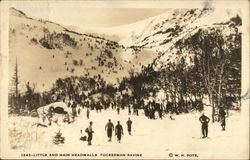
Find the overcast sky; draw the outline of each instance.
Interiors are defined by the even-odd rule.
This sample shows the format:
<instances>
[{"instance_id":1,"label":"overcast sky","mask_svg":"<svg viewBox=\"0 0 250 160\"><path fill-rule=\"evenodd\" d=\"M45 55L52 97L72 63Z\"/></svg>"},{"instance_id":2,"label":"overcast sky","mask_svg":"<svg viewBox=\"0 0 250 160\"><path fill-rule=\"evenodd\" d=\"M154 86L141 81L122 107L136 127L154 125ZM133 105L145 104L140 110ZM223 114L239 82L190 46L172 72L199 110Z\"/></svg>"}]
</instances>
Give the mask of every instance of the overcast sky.
<instances>
[{"instance_id":1,"label":"overcast sky","mask_svg":"<svg viewBox=\"0 0 250 160\"><path fill-rule=\"evenodd\" d=\"M81 27L98 27L96 28L111 27L118 26L128 24L148 18L154 16L161 14L169 10L165 8L94 8L72 7L42 7L38 6L32 7L23 7L19 6L15 8L24 12L27 16L40 19L39 18L52 21L61 24Z\"/></svg>"}]
</instances>

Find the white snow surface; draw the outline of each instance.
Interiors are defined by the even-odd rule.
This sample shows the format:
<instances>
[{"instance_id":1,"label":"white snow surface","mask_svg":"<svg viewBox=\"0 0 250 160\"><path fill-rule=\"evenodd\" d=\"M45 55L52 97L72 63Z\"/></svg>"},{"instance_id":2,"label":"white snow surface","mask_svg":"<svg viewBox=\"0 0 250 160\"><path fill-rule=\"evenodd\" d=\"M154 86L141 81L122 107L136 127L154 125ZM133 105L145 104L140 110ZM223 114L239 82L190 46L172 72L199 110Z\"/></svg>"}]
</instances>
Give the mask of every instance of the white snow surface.
<instances>
[{"instance_id":1,"label":"white snow surface","mask_svg":"<svg viewBox=\"0 0 250 160\"><path fill-rule=\"evenodd\" d=\"M181 158L179 157L170 157L169 153L178 154L197 154L202 159L216 158L233 159L238 159L246 153L244 143L246 138L242 128L241 112L229 111L229 115L226 120L227 122L226 131L221 131L220 123L209 123L209 129L208 138L202 139L201 130L201 125L198 119L201 113L197 112L187 113L189 114L174 115L175 120L170 120L169 115L167 115L162 119L151 120L144 116L141 110L139 116L133 115L129 116L127 109L121 111L119 116L115 110L103 110L100 114L94 110L90 112L90 119L86 119L86 109L82 109L80 114L74 123L68 124L64 123L60 126L53 124L47 128L43 127L36 127L37 118L33 117L9 117L9 133L11 133L9 137L14 153L62 153L93 154L97 154L99 157L93 157L89 156L83 157L79 156L74 158L112 158L116 159L123 158L158 158L162 159L171 158ZM115 126L119 120L124 130L124 136L119 144L113 132L112 142L108 142L108 140L105 129L105 125L110 118ZM92 146L88 146L87 143L79 140L80 132L81 128L84 132L90 121L93 121L93 128L94 132ZM52 139L60 129L64 138L65 136L65 144L57 145L52 143ZM142 154L142 157L110 157L100 156L100 154L107 154ZM128 135L126 121L130 117L133 122L132 127L132 136ZM211 110L208 106L205 110L205 114L211 118ZM193 159L196 157L181 157L187 159ZM66 156L61 158L70 158ZM37 157L28 157L32 159ZM59 158L57 157L49 157L52 158Z\"/></svg>"}]
</instances>

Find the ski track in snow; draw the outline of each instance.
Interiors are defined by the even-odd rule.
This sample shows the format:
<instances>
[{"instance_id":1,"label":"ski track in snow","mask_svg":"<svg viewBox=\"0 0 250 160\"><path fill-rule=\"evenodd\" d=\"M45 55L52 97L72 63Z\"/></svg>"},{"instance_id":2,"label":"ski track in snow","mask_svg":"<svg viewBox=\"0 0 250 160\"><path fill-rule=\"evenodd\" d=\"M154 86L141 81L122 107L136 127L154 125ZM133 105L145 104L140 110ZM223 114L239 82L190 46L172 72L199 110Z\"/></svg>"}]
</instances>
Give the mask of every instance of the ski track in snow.
<instances>
[{"instance_id":1,"label":"ski track in snow","mask_svg":"<svg viewBox=\"0 0 250 160\"><path fill-rule=\"evenodd\" d=\"M82 109L81 114L79 115L74 123L69 124L63 123L60 127L55 124L46 128L38 126L36 134L36 126L31 126L37 122L37 118L31 117L10 117L9 128L13 132L14 128L19 131L29 134L29 138L23 139L12 143L17 146L23 141L24 147L16 148L26 152L39 152L39 150L49 153L61 153L61 151L69 153L114 153L114 148L116 148L115 153L142 153L143 157L152 158L157 156L160 158L168 158L169 153L188 154L192 154L199 153L200 157L204 158L216 156L230 157L240 155L242 151L240 147L241 144L240 137L242 137L240 125L240 112L233 112L227 119L226 131L221 131L220 123L209 123L209 129L208 138L202 139L201 130L201 125L198 119L201 114L198 112L189 113L189 114L176 115L172 121L167 115L162 119L151 120L144 116L142 111L140 111L139 116L133 115L129 116L128 113L127 109L121 111L120 115L117 115L116 110L104 110L100 113L98 113L94 110L90 112L90 119L86 119L86 109ZM124 132L121 143L118 143L113 131L112 142L108 142L108 140L105 129L105 125L107 122L109 118L116 125L118 120L121 122ZM84 131L90 121L93 121L93 128L94 132L92 146L87 146L87 142L79 141L80 134L80 130ZM65 144L57 145L51 143L53 138L60 129L64 138L65 136ZM133 122L132 127L132 136L128 135L126 123L128 117L130 117ZM225 150L232 151L231 154L224 155ZM211 118L210 114L207 111L206 114ZM22 128L25 124L26 128ZM238 141L238 145L234 143Z\"/></svg>"}]
</instances>

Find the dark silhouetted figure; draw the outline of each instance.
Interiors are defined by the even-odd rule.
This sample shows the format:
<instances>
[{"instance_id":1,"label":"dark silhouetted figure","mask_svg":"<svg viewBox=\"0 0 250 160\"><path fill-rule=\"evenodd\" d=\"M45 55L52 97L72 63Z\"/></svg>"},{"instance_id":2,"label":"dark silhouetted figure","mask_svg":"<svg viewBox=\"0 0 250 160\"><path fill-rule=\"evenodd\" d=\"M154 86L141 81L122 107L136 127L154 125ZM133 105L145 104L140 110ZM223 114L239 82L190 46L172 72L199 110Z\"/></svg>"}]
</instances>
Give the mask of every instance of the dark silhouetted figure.
<instances>
[{"instance_id":1,"label":"dark silhouetted figure","mask_svg":"<svg viewBox=\"0 0 250 160\"><path fill-rule=\"evenodd\" d=\"M82 109L78 108L78 115L80 115L81 110Z\"/></svg>"},{"instance_id":2,"label":"dark silhouetted figure","mask_svg":"<svg viewBox=\"0 0 250 160\"><path fill-rule=\"evenodd\" d=\"M222 131L225 131L226 122L225 118L226 120L226 114L225 110L221 107L219 111L220 121L221 123Z\"/></svg>"},{"instance_id":3,"label":"dark silhouetted figure","mask_svg":"<svg viewBox=\"0 0 250 160\"><path fill-rule=\"evenodd\" d=\"M112 131L114 131L114 126L110 119L109 120L105 127L105 130L107 130L107 135L109 139L108 141L111 142L112 135Z\"/></svg>"},{"instance_id":4,"label":"dark silhouetted figure","mask_svg":"<svg viewBox=\"0 0 250 160\"><path fill-rule=\"evenodd\" d=\"M201 138L204 138L208 136L208 124L210 120L207 116L204 115L204 112L201 117L199 119L202 124L202 128L201 126L203 137Z\"/></svg>"},{"instance_id":5,"label":"dark silhouetted figure","mask_svg":"<svg viewBox=\"0 0 250 160\"><path fill-rule=\"evenodd\" d=\"M127 127L129 134L130 135L131 135L132 121L131 122L130 117L127 122L125 123L127 123Z\"/></svg>"},{"instance_id":6,"label":"dark silhouetted figure","mask_svg":"<svg viewBox=\"0 0 250 160\"><path fill-rule=\"evenodd\" d=\"M121 138L123 134L123 127L121 125L119 121L118 122L115 128L115 132L118 139L119 144L121 142Z\"/></svg>"},{"instance_id":7,"label":"dark silhouetted figure","mask_svg":"<svg viewBox=\"0 0 250 160\"><path fill-rule=\"evenodd\" d=\"M118 107L117 107L117 112L118 116L120 112L120 108Z\"/></svg>"},{"instance_id":8,"label":"dark silhouetted figure","mask_svg":"<svg viewBox=\"0 0 250 160\"><path fill-rule=\"evenodd\" d=\"M131 108L129 104L128 110L128 114L131 115Z\"/></svg>"},{"instance_id":9,"label":"dark silhouetted figure","mask_svg":"<svg viewBox=\"0 0 250 160\"><path fill-rule=\"evenodd\" d=\"M92 126L93 122L91 121L89 126L90 127L86 128L85 132L87 132L88 136L88 140L87 138L88 142L88 145L93 145L91 143L93 136L94 130L93 132Z\"/></svg>"},{"instance_id":10,"label":"dark silhouetted figure","mask_svg":"<svg viewBox=\"0 0 250 160\"><path fill-rule=\"evenodd\" d=\"M87 119L89 119L90 112L88 108L86 113Z\"/></svg>"}]
</instances>

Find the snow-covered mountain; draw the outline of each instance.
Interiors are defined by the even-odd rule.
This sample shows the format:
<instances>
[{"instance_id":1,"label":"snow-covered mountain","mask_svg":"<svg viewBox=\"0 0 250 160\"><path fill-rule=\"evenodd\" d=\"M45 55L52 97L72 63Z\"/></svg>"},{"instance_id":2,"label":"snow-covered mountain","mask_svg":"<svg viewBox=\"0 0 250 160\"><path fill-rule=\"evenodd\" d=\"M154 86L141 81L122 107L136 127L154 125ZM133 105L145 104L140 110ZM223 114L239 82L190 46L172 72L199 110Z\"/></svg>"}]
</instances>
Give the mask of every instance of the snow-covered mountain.
<instances>
[{"instance_id":1,"label":"snow-covered mountain","mask_svg":"<svg viewBox=\"0 0 250 160\"><path fill-rule=\"evenodd\" d=\"M144 29L141 33L135 34L134 45L142 46L150 48L155 48L160 51L164 51L172 44L185 36L191 35L191 34L199 29L214 25L214 24L227 22L230 18L235 17L240 11L222 10L218 10L214 11L210 10L192 9L174 9L169 11L165 14L155 17L149 21Z\"/></svg>"},{"instance_id":2,"label":"snow-covered mountain","mask_svg":"<svg viewBox=\"0 0 250 160\"><path fill-rule=\"evenodd\" d=\"M129 71L133 70L137 72L141 71L142 67L152 63L159 68L168 61L174 61L182 56L187 59L188 51L185 56L176 54L176 48L179 41L190 38L201 30L209 30L213 28L218 28L229 34L235 32L234 28L228 28L234 22L229 20L240 15L240 11L236 10L213 10L191 9L172 9L160 15L156 16L131 24L123 26L106 29L105 28L86 31L83 34L81 29L76 26L66 27L49 21L32 19L20 11L13 8L10 9L10 26L9 30L10 44L10 78L13 77L16 59L18 64L21 84L21 88L25 88L24 83L29 82L36 84L38 90L47 90L55 80L62 77L80 75L91 76L95 76L99 74L109 83L117 84L117 80L129 75Z\"/></svg>"},{"instance_id":3,"label":"snow-covered mountain","mask_svg":"<svg viewBox=\"0 0 250 160\"><path fill-rule=\"evenodd\" d=\"M172 9L162 14L152 17L146 19L138 22L126 25L116 27L108 28L104 28L89 30L84 30L78 27L74 27L75 30L89 32L89 33L94 32L98 35L102 35L118 41L122 44L126 46L142 46L152 48L156 48L160 45L166 44L169 41L173 41L173 38L184 37L180 35L185 35L198 28L202 28L213 25L213 24L227 22L231 18L241 14L240 10L221 9L215 10L206 10L195 8L197 9Z\"/></svg>"},{"instance_id":4,"label":"snow-covered mountain","mask_svg":"<svg viewBox=\"0 0 250 160\"><path fill-rule=\"evenodd\" d=\"M10 12L9 40L10 40L9 52L10 58L10 71L9 78L11 79L14 74L15 65L17 60L18 68L18 72L21 84L20 83L21 89L25 89L25 83L29 82L36 85L36 89L41 90L47 90L56 79L68 76L76 76L83 75L91 77L97 76L99 74L109 83L116 84L118 79L128 75L128 71L135 67L135 65L151 63L152 56L154 55L149 52L145 52L141 57L142 54L134 55L132 49L128 49L114 41L108 40L104 38L95 36L92 34L84 34L73 31L53 22L33 19L27 16L22 12L11 7Z\"/></svg>"},{"instance_id":5,"label":"snow-covered mountain","mask_svg":"<svg viewBox=\"0 0 250 160\"><path fill-rule=\"evenodd\" d=\"M192 54L188 55L190 52L184 55L180 56L176 54L176 50L178 42L191 37L201 31L201 30L210 32L212 30L217 29L223 31L223 34L226 35L235 34L235 25L237 29L237 32L241 33L240 24L234 24L239 22L233 22L234 20L239 18L241 22L241 10L224 9L208 10L201 9L195 8L197 9L173 9L166 12L160 15L156 16L134 23L122 26L105 29L95 30L97 35L102 35L112 39L118 40L119 43L129 48L132 48L136 53L140 53L141 51L146 49L157 53L158 57L153 61L154 65L158 65L164 64L168 61L175 62L175 63L182 58L188 59L190 64L189 58Z\"/></svg>"}]
</instances>

